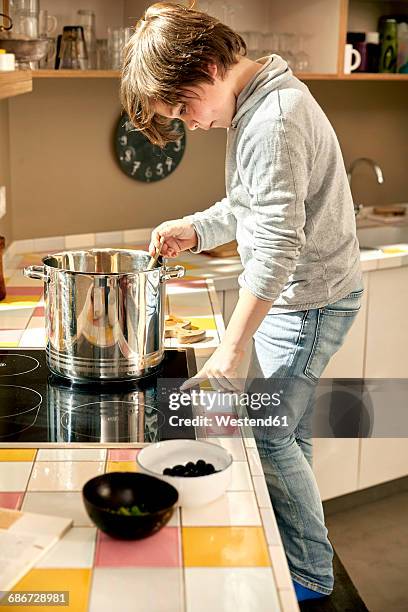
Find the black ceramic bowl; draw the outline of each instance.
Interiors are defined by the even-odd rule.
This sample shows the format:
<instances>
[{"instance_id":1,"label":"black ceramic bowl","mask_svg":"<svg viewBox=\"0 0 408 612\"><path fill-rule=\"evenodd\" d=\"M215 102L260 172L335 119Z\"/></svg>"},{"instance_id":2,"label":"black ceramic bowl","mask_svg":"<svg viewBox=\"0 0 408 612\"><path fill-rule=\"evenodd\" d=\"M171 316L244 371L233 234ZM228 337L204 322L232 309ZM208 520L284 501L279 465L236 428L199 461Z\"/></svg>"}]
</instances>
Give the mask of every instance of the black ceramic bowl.
<instances>
[{"instance_id":1,"label":"black ceramic bowl","mask_svg":"<svg viewBox=\"0 0 408 612\"><path fill-rule=\"evenodd\" d=\"M111 472L96 477L90 480L84 485L82 493L86 510L93 523L102 531L114 538L125 539L141 539L153 534L161 529L171 518L178 500L178 492L173 486L157 478L148 475L131 472ZM130 516L119 514L115 512L121 507L131 508L136 504L145 514L137 516Z\"/></svg>"}]
</instances>

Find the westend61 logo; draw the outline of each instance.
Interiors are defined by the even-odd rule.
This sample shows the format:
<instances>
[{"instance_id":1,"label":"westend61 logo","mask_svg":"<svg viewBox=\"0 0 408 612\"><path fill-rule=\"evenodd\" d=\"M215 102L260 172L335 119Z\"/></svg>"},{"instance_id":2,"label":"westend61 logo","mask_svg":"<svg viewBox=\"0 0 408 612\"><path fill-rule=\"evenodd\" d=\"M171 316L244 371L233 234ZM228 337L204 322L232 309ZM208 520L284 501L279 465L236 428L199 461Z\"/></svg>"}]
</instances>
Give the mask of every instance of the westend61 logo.
<instances>
[{"instance_id":1,"label":"westend61 logo","mask_svg":"<svg viewBox=\"0 0 408 612\"><path fill-rule=\"evenodd\" d=\"M260 410L261 408L276 407L281 404L280 393L276 392L272 394L266 393L255 393L219 392L210 393L203 390L191 390L189 393L185 392L174 392L169 395L169 406L170 410L177 410L181 407L194 406L200 406L205 407L208 411L213 409L215 406L219 407L238 406L245 407L254 410Z\"/></svg>"}]
</instances>

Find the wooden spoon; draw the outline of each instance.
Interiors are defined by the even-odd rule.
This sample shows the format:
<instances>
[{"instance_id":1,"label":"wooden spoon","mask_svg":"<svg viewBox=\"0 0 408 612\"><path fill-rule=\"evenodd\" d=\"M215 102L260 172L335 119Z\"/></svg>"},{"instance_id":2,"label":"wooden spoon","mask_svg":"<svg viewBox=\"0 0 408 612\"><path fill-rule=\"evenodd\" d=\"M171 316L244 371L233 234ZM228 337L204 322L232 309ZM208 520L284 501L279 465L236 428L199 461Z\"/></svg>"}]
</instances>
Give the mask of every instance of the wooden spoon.
<instances>
[{"instance_id":1,"label":"wooden spoon","mask_svg":"<svg viewBox=\"0 0 408 612\"><path fill-rule=\"evenodd\" d=\"M156 248L156 250L154 256L152 256L150 261L147 267L147 271L149 271L153 269L156 265L161 252L162 247L164 243L164 237L161 237L160 242L159 248Z\"/></svg>"}]
</instances>

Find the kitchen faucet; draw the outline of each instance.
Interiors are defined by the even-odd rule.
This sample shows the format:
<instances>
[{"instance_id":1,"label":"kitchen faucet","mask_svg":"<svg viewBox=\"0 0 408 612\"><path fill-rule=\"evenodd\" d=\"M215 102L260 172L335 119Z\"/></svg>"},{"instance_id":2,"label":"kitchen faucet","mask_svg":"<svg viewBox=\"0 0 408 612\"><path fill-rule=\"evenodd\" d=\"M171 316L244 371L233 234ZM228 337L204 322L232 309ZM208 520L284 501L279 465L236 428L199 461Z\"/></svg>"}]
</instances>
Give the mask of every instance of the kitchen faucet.
<instances>
[{"instance_id":1,"label":"kitchen faucet","mask_svg":"<svg viewBox=\"0 0 408 612\"><path fill-rule=\"evenodd\" d=\"M347 178L351 189L352 174L357 165L363 162L368 163L374 171L376 175L377 181L380 185L384 183L384 179L382 171L379 165L371 158L362 157L360 158L356 158L352 163L347 173ZM362 204L355 204L353 201L355 215L356 217L362 208Z\"/></svg>"}]
</instances>

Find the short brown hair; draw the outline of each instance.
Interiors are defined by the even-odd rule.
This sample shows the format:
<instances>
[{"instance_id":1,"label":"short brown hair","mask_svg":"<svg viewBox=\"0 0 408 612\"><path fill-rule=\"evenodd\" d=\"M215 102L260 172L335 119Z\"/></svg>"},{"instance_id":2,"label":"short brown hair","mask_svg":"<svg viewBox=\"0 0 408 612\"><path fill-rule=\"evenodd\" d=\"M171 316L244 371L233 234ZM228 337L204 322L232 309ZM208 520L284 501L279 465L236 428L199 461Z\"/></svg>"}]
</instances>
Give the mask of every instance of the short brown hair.
<instances>
[{"instance_id":1,"label":"short brown hair","mask_svg":"<svg viewBox=\"0 0 408 612\"><path fill-rule=\"evenodd\" d=\"M228 69L239 60L237 56L246 54L246 45L241 36L215 18L207 14L182 5L167 2L154 4L147 9L142 19L137 22L134 33L125 47L121 81L121 102L133 125L144 133L151 142L162 147L179 136L171 127L171 121L154 112L152 104L159 101L174 107L188 98L188 87L202 83L214 83L213 79L208 72L208 63L216 64L222 78Z\"/></svg>"}]
</instances>

